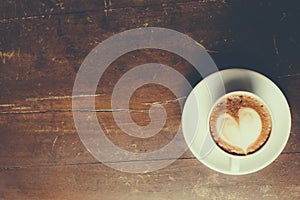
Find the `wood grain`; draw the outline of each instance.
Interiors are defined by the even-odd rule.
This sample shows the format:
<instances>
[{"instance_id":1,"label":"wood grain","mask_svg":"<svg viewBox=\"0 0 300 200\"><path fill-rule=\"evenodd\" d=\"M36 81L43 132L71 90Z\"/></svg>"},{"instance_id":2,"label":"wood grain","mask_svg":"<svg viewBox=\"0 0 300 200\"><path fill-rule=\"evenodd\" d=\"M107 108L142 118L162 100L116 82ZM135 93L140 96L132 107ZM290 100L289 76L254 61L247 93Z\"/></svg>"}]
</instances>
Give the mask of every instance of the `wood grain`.
<instances>
[{"instance_id":1,"label":"wood grain","mask_svg":"<svg viewBox=\"0 0 300 200\"><path fill-rule=\"evenodd\" d=\"M39 199L40 196L44 199L80 199L84 198L91 199L181 199L203 199L208 197L212 199L249 199L259 197L266 199L298 199L300 190L298 184L299 170L299 155L282 155L278 160L268 167L257 173L251 175L241 176L230 176L217 173L207 168L194 159L190 159L178 160L167 168L155 172L144 174L129 174L116 171L97 163L56 166L44 166L28 167L2 170L1 175L5 179L5 183L1 182L5 189L2 193L2 197L6 199Z\"/></svg>"},{"instance_id":2,"label":"wood grain","mask_svg":"<svg viewBox=\"0 0 300 200\"><path fill-rule=\"evenodd\" d=\"M187 1L179 0L124 0L120 1L108 0L39 0L35 1L15 0L4 0L0 5L0 174L0 199L208 199L298 199L300 195L299 174L300 90L300 52L299 3L295 1L256 0L252 1L196 0ZM92 157L80 140L75 127L72 114L72 91L76 74L82 62L89 52L100 43L114 34L133 28L152 26L170 28L186 34L205 46L220 69L238 67L251 69L264 74L276 83L287 97L292 115L292 125L291 134L287 145L283 152L273 164L256 173L243 176L229 176L220 174L209 169L199 162L190 151L186 151L176 162L166 168L146 174L130 174L117 171L107 167ZM173 138L180 123L181 114L178 103L186 100L185 96L177 98L167 89L156 85L148 85L135 92L130 103L130 108L125 108L137 124L144 125L150 122L148 111L151 105L159 104L166 108L168 116L165 126L156 136L145 140L128 136L116 126L112 118L113 110L110 103L113 87L120 77L128 70L138 65L151 62L161 63L172 67L184 75L194 87L202 78L186 60L168 52L150 49L132 52L122 56L111 64L99 83L95 97L96 101L95 111L105 130L107 137L118 146L132 152L148 152L161 148ZM83 103L85 97L78 97ZM156 162L151 159L144 162ZM174 83L174 88L181 85Z\"/></svg>"}]
</instances>

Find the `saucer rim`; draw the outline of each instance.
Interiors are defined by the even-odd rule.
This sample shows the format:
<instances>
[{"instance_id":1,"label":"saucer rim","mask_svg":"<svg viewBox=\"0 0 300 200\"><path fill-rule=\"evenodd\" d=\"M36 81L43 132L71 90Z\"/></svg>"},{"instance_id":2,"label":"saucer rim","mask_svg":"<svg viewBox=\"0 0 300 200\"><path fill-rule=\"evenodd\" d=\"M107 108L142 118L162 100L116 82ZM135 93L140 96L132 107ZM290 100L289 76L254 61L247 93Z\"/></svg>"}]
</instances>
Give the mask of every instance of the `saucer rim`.
<instances>
[{"instance_id":1,"label":"saucer rim","mask_svg":"<svg viewBox=\"0 0 300 200\"><path fill-rule=\"evenodd\" d=\"M264 81L269 82L270 85L276 89L276 95L283 97L282 99L284 102L284 110L289 118L287 120L288 123L285 126L286 133L282 134L284 135L282 142L278 149L273 153L271 158L266 162L258 166L257 166L250 170L240 172L232 172L229 170L223 170L219 167L210 162L205 159L211 155L211 151L203 158L198 158L197 152L192 144L188 144L188 147L194 156L203 164L209 168L218 172L229 175L243 175L253 173L258 171L264 168L272 163L281 154L285 147L288 141L290 135L291 127L291 112L289 106L288 101L286 97L280 88L270 79L264 75L258 72L252 70L240 68L230 68L215 72L204 78L193 88L192 93L196 90L203 88L202 84L205 84L205 80L214 76L220 75L222 78L228 76L228 73L232 74L237 73L247 73L247 77L253 77L260 76ZM197 134L208 134L203 132L198 131L200 126L196 125ZM182 115L184 119L185 111L187 104L185 104ZM183 128L183 134L186 139L186 134ZM244 162L243 161L246 157L242 157L240 162ZM186 102L187 102L191 95L188 95ZM229 155L226 156L230 159L232 158ZM236 76L235 80L240 78ZM254 93L256 96L261 97ZM182 123L184 123L184 120L182 120ZM234 92L233 90L229 92ZM248 92L252 91L245 91ZM184 127L184 125L181 126ZM221 153L223 152L218 152Z\"/></svg>"}]
</instances>

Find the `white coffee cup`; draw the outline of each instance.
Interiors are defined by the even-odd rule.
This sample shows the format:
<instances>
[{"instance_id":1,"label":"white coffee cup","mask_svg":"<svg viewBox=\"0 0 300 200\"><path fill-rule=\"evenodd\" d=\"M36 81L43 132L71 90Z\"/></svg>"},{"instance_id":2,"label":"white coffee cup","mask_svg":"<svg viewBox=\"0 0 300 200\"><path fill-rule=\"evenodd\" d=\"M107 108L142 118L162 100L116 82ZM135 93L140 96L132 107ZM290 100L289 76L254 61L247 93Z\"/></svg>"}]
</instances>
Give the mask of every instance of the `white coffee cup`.
<instances>
[{"instance_id":1,"label":"white coffee cup","mask_svg":"<svg viewBox=\"0 0 300 200\"><path fill-rule=\"evenodd\" d=\"M250 156L256 156L260 153L264 151L264 146L268 141L272 128L272 114L266 103L262 99L256 95L252 93L245 91L234 91L229 93L228 93L215 102L215 104L213 105L209 115L211 117L214 109L218 107L220 116L216 118L214 123L210 120L208 120L208 125L211 129L213 125L216 126L218 119L222 118L221 116L225 117L229 123L231 127L226 128L224 122L220 123L223 120L219 120L218 129L219 133L215 133L218 137L223 138L222 142L214 140L217 145L225 155L231 157L230 164L230 172L238 172L240 167L240 160L245 159ZM232 108L227 108L225 102L226 98L236 99L236 101L241 101L240 96L249 103L249 99L253 107L258 106L264 106L258 110L242 106L240 107L242 112L240 114L244 111L246 119L244 119L240 115L238 121L228 114L226 109L240 109L238 108L234 108L232 104L230 107ZM220 144L231 145L235 148L239 148L240 150L244 148L246 149L253 145L255 142L255 148L251 152L247 153L238 154L232 149L225 149L220 146ZM232 141L227 141L230 137L236 142L232 144ZM222 134L223 129L228 131L230 131ZM239 102L240 106L244 102ZM259 137L260 141L256 141ZM259 114L258 111L263 112ZM263 116L265 119L261 120ZM223 102L223 104L219 103ZM240 121L242 124L241 126Z\"/></svg>"},{"instance_id":2,"label":"white coffee cup","mask_svg":"<svg viewBox=\"0 0 300 200\"><path fill-rule=\"evenodd\" d=\"M182 127L185 139L191 151L199 161L208 167L219 172L227 174L236 175L247 174L255 172L262 169L272 163L280 154L283 150L288 140L291 126L291 117L288 104L284 96L278 87L268 78L256 72L243 69L227 69L210 75L204 79L193 89L185 103L182 118ZM226 152L217 145L210 134L209 125L209 118L211 110L220 97L232 92L248 92L259 98L267 106L272 118L272 131L266 143L256 152L250 155L244 156L237 156Z\"/></svg>"}]
</instances>

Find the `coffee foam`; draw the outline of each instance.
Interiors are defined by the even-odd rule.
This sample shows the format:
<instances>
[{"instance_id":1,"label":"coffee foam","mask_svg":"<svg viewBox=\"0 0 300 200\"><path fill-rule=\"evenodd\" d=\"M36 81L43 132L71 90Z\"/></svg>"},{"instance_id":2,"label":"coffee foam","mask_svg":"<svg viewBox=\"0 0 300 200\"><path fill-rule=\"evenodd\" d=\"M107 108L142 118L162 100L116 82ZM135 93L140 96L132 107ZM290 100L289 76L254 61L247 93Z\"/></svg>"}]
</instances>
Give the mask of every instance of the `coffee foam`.
<instances>
[{"instance_id":1,"label":"coffee foam","mask_svg":"<svg viewBox=\"0 0 300 200\"><path fill-rule=\"evenodd\" d=\"M241 108L238 113L239 117L239 121L237 121L230 115L226 113L218 117L216 125L217 133L219 137L229 144L233 146L242 148L245 154L247 153L247 148L259 138L262 128L262 123L259 115L254 109L250 108Z\"/></svg>"},{"instance_id":2,"label":"coffee foam","mask_svg":"<svg viewBox=\"0 0 300 200\"><path fill-rule=\"evenodd\" d=\"M263 146L268 139L272 128L272 123L271 116L265 104L257 98L244 94L234 93L236 94L230 94L219 100L212 110L209 121L210 131L216 143L224 150L230 153L240 155L246 155L255 152Z\"/></svg>"}]
</instances>

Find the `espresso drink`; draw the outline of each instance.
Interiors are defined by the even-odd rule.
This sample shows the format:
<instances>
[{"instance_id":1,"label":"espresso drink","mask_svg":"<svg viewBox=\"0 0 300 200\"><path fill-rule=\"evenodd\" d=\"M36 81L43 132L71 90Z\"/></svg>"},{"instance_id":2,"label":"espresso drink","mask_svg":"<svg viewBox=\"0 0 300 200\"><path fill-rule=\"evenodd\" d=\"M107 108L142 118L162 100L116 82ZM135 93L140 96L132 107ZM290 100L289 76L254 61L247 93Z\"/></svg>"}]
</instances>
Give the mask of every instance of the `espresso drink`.
<instances>
[{"instance_id":1,"label":"espresso drink","mask_svg":"<svg viewBox=\"0 0 300 200\"><path fill-rule=\"evenodd\" d=\"M235 93L228 94L223 98L217 102L211 112L209 124L211 134L217 145L225 151L235 155L247 155L255 152L261 148L266 142L271 134L272 126L272 119L267 107L262 101L255 97L244 92L233 92Z\"/></svg>"}]
</instances>

